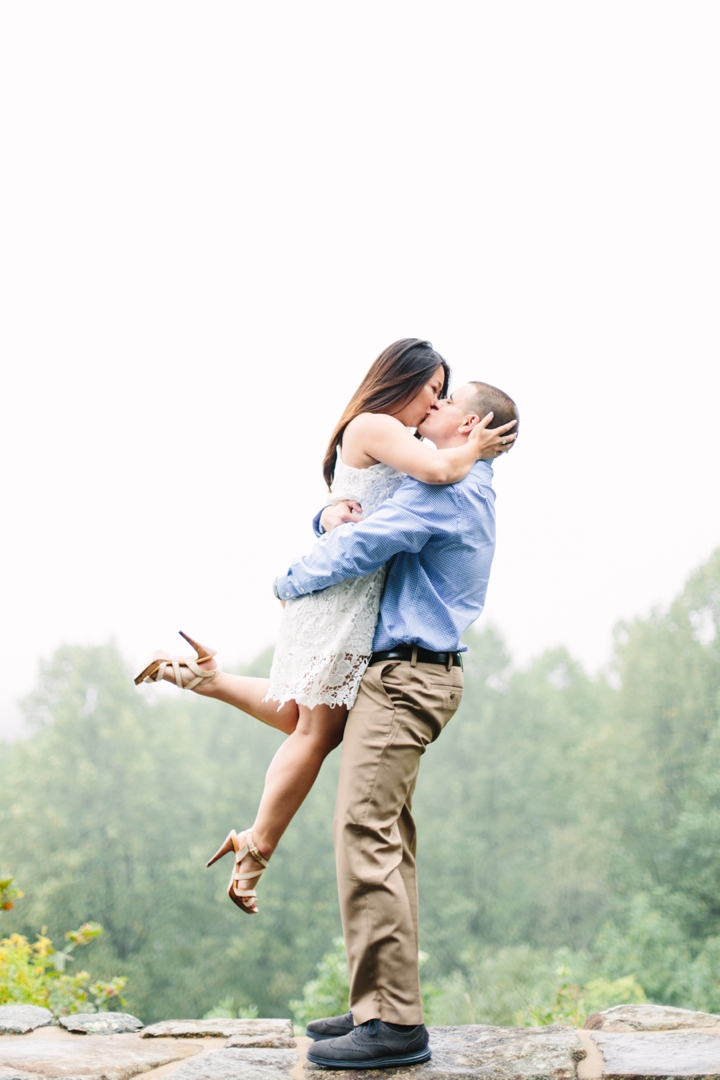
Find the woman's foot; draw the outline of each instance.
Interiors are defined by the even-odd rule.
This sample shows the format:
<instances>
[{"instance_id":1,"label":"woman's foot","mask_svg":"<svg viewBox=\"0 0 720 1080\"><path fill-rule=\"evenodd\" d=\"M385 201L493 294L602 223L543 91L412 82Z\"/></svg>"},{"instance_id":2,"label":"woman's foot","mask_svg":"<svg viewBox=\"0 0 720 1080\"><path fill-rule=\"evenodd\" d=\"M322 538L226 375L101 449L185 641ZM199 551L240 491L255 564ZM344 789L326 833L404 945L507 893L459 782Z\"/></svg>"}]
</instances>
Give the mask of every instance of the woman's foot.
<instances>
[{"instance_id":1,"label":"woman's foot","mask_svg":"<svg viewBox=\"0 0 720 1080\"><path fill-rule=\"evenodd\" d=\"M238 842L241 852L247 843L248 849L241 859L237 858L229 892L231 899L235 899L231 893L247 892L251 894L237 898L243 900L240 906L249 913L258 913L257 897L254 893L259 881L258 870L262 873L266 867L272 852L254 845L252 829L238 834ZM253 853L253 849L261 856L262 862ZM250 876L243 878L243 872Z\"/></svg>"},{"instance_id":2,"label":"woman's foot","mask_svg":"<svg viewBox=\"0 0 720 1080\"><path fill-rule=\"evenodd\" d=\"M208 673L206 677L192 688L195 693L208 696L215 696L216 686L216 677L223 674L214 657L209 658L197 664L198 668ZM165 674L165 678L172 682L173 680L172 675Z\"/></svg>"},{"instance_id":3,"label":"woman's foot","mask_svg":"<svg viewBox=\"0 0 720 1080\"><path fill-rule=\"evenodd\" d=\"M184 658L175 658L181 663L181 676L185 682L191 681L194 676L191 669L183 666L190 660L194 661L194 666L208 673L212 672L213 676L208 676L191 689L202 692L202 689L220 670L215 659L211 657L202 662L198 662L189 656ZM168 681L177 685L174 671L171 664L169 664L162 677L164 681Z\"/></svg>"},{"instance_id":4,"label":"woman's foot","mask_svg":"<svg viewBox=\"0 0 720 1080\"><path fill-rule=\"evenodd\" d=\"M235 904L247 913L253 914L258 912L257 897L254 889L258 880L268 865L271 852L264 853L254 843L251 828L238 834L232 829L223 844L207 863L208 867L228 853L234 853L235 859L227 894Z\"/></svg>"},{"instance_id":5,"label":"woman's foot","mask_svg":"<svg viewBox=\"0 0 720 1080\"><path fill-rule=\"evenodd\" d=\"M217 666L214 660L215 651L200 645L181 631L181 635L195 649L196 657L178 657L162 652L156 653L134 680L137 685L143 682L158 682L165 679L183 689L194 689L213 680L217 673Z\"/></svg>"}]
</instances>

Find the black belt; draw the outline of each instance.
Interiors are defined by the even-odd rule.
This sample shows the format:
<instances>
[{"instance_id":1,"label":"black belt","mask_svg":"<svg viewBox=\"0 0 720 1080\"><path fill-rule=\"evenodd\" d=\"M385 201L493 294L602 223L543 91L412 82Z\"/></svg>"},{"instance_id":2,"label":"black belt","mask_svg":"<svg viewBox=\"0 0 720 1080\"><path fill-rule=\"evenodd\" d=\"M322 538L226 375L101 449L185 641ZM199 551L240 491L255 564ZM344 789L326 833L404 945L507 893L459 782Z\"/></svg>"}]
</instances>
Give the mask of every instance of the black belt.
<instances>
[{"instance_id":1,"label":"black belt","mask_svg":"<svg viewBox=\"0 0 720 1080\"><path fill-rule=\"evenodd\" d=\"M416 662L442 665L448 668L452 666L459 666L463 669L462 655L457 652L434 652L418 646L403 645L392 649L373 653L370 660L370 665L380 662L392 660L413 661L413 653L416 653Z\"/></svg>"}]
</instances>

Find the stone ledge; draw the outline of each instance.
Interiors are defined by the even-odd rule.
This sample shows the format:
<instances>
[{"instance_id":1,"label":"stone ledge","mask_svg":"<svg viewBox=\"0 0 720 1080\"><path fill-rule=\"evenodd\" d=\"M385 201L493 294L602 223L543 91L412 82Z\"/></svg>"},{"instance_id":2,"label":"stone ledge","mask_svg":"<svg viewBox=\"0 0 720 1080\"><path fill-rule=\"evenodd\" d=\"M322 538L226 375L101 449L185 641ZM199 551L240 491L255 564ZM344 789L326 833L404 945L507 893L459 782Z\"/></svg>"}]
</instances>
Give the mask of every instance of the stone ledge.
<instances>
[{"instance_id":1,"label":"stone ledge","mask_svg":"<svg viewBox=\"0 0 720 1080\"><path fill-rule=\"evenodd\" d=\"M421 1065L404 1068L362 1071L362 1077L410 1080L456 1080L460 1078L477 1077L483 1080L576 1080L578 1062L585 1058L586 1052L576 1031L568 1028L523 1028L519 1029L475 1025L459 1027L430 1028L431 1060ZM346 1080L359 1074L346 1070L333 1070L308 1064L306 1068L315 1080L326 1077L330 1080Z\"/></svg>"},{"instance_id":2,"label":"stone ledge","mask_svg":"<svg viewBox=\"0 0 720 1080\"><path fill-rule=\"evenodd\" d=\"M652 1031L720 1029L720 1015L711 1014L673 1007L647 1004L617 1006L592 1014L583 1025L584 1029L627 1032L632 1031Z\"/></svg>"},{"instance_id":3,"label":"stone ledge","mask_svg":"<svg viewBox=\"0 0 720 1080\"><path fill-rule=\"evenodd\" d=\"M66 1077L75 1080L127 1080L139 1074L183 1059L197 1052L195 1047L172 1040L155 1043L143 1043L135 1034L116 1035L90 1035L35 1039L30 1036L0 1038L0 1079L5 1080L21 1075L32 1080L59 1080Z\"/></svg>"},{"instance_id":4,"label":"stone ledge","mask_svg":"<svg viewBox=\"0 0 720 1080\"><path fill-rule=\"evenodd\" d=\"M182 1065L172 1073L173 1080L291 1080L291 1070L297 1065L298 1057L295 1050L279 1050L236 1048L227 1048L219 1050L213 1050Z\"/></svg>"},{"instance_id":5,"label":"stone ledge","mask_svg":"<svg viewBox=\"0 0 720 1080\"><path fill-rule=\"evenodd\" d=\"M720 1033L712 1034L695 1031L616 1032L594 1031L589 1035L599 1047L603 1060L603 1068L597 1080L650 1080L654 1078L701 1078L705 1080L720 1080Z\"/></svg>"},{"instance_id":6,"label":"stone ledge","mask_svg":"<svg viewBox=\"0 0 720 1080\"><path fill-rule=\"evenodd\" d=\"M39 1028L54 1024L53 1016L50 1010L38 1006L28 1005L5 1005L0 1007L0 1035L7 1034L24 1034Z\"/></svg>"},{"instance_id":7,"label":"stone ledge","mask_svg":"<svg viewBox=\"0 0 720 1080\"><path fill-rule=\"evenodd\" d=\"M292 1022L288 1019L245 1019L215 1018L210 1020L168 1020L149 1026L142 1031L142 1038L174 1037L179 1038L225 1037L228 1041L226 1047L256 1047L280 1049L294 1047Z\"/></svg>"},{"instance_id":8,"label":"stone ledge","mask_svg":"<svg viewBox=\"0 0 720 1080\"><path fill-rule=\"evenodd\" d=\"M311 1040L300 1038L295 1046L288 1020L257 1020L169 1021L137 1033L73 1035L62 1027L38 1027L25 1033L0 1036L0 1080L128 1080L145 1072L147 1080L442 1080L669 1080L720 1080L720 1016L658 1006L623 1006L600 1013L592 1026L579 1031L559 1026L540 1028L506 1028L483 1025L430 1028L432 1060L417 1067L377 1070L330 1070L308 1064L304 1053ZM48 1024L47 1018L33 1013L30 1019ZM90 1014L90 1018L102 1023L102 1014ZM223 1036L228 1041L222 1047L216 1041ZM75 1016L67 1027L82 1021Z\"/></svg>"},{"instance_id":9,"label":"stone ledge","mask_svg":"<svg viewBox=\"0 0 720 1080\"><path fill-rule=\"evenodd\" d=\"M106 1035L140 1031L143 1027L142 1022L132 1015L118 1012L99 1012L97 1013L76 1014L59 1018L58 1025L68 1031L75 1034L89 1034Z\"/></svg>"}]
</instances>

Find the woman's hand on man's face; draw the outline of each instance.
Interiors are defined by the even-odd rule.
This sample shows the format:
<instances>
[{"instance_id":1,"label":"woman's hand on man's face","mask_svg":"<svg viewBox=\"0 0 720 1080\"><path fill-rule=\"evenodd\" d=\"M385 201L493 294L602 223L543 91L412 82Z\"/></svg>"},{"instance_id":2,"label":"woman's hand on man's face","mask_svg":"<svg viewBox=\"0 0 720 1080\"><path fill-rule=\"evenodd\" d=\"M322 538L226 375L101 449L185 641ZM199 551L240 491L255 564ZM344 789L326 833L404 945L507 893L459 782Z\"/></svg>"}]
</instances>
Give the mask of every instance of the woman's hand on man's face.
<instances>
[{"instance_id":1,"label":"woman's hand on man's face","mask_svg":"<svg viewBox=\"0 0 720 1080\"><path fill-rule=\"evenodd\" d=\"M475 447L478 458L487 459L498 456L510 450L517 436L512 431L518 421L513 420L495 429L491 429L487 426L492 422L493 414L489 413L474 427L469 436L469 443Z\"/></svg>"},{"instance_id":2,"label":"woman's hand on man's face","mask_svg":"<svg viewBox=\"0 0 720 1080\"><path fill-rule=\"evenodd\" d=\"M334 504L325 508L320 518L320 525L325 533L329 533L339 525L346 523L356 523L362 519L362 507L359 502L346 500Z\"/></svg>"}]
</instances>

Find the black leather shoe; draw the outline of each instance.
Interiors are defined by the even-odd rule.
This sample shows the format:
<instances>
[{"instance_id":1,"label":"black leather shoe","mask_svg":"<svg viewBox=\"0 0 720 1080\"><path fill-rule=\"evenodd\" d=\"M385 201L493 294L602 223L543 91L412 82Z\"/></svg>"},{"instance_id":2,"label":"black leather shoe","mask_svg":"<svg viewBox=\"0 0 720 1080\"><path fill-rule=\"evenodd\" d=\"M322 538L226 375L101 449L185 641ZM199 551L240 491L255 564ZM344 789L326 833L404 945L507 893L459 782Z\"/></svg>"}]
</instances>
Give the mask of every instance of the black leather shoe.
<instances>
[{"instance_id":1,"label":"black leather shoe","mask_svg":"<svg viewBox=\"0 0 720 1080\"><path fill-rule=\"evenodd\" d=\"M309 1022L306 1027L306 1035L314 1040L325 1040L343 1036L350 1033L354 1028L352 1012L349 1012L342 1016L327 1018Z\"/></svg>"},{"instance_id":2,"label":"black leather shoe","mask_svg":"<svg viewBox=\"0 0 720 1080\"><path fill-rule=\"evenodd\" d=\"M331 1068L378 1068L417 1064L429 1060L431 1056L428 1033L424 1024L396 1030L396 1026L374 1019L356 1027L348 1034L318 1042L307 1051L307 1059L313 1063Z\"/></svg>"}]
</instances>

